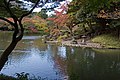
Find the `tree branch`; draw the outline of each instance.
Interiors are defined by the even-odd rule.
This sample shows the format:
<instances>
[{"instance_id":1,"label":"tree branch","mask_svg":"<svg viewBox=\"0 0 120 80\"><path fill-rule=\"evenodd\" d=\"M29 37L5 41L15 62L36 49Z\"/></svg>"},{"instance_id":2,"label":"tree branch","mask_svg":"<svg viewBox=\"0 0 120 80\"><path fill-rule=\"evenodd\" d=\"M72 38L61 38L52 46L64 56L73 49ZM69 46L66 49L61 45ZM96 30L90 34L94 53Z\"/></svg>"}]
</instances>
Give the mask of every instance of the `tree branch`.
<instances>
[{"instance_id":1,"label":"tree branch","mask_svg":"<svg viewBox=\"0 0 120 80\"><path fill-rule=\"evenodd\" d=\"M10 8L10 0L8 2L5 0L4 0L5 8L10 15L13 19L14 21L14 25L13 26L15 29L13 35L13 39L11 40L15 40L19 32L18 25L17 21L18 23L18 19L16 15L14 14L13 13Z\"/></svg>"},{"instance_id":2,"label":"tree branch","mask_svg":"<svg viewBox=\"0 0 120 80\"><path fill-rule=\"evenodd\" d=\"M23 18L31 13L32 13L32 12L38 4L40 0L37 0L37 1L31 10L27 13L22 15L19 20L22 21Z\"/></svg>"},{"instance_id":3,"label":"tree branch","mask_svg":"<svg viewBox=\"0 0 120 80\"><path fill-rule=\"evenodd\" d=\"M14 23L7 19L3 17L0 17L0 19L7 22L13 26L16 25Z\"/></svg>"},{"instance_id":4,"label":"tree branch","mask_svg":"<svg viewBox=\"0 0 120 80\"><path fill-rule=\"evenodd\" d=\"M20 41L22 38L24 33L24 29L22 24L20 20L17 22L19 22L20 30L20 35L17 37L17 41Z\"/></svg>"},{"instance_id":5,"label":"tree branch","mask_svg":"<svg viewBox=\"0 0 120 80\"><path fill-rule=\"evenodd\" d=\"M5 1L7 0L4 0L5 8L10 15L13 19L15 23L18 19L17 16L13 14L9 6L10 4L10 0L7 2Z\"/></svg>"}]
</instances>

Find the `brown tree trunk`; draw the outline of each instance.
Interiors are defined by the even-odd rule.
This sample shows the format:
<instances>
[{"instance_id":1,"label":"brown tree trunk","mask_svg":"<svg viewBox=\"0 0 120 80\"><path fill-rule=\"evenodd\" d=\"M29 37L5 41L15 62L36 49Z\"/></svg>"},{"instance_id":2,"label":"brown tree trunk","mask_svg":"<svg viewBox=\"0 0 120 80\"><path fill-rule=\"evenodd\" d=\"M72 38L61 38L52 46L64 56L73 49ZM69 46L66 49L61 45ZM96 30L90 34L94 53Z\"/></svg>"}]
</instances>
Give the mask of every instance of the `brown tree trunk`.
<instances>
[{"instance_id":1,"label":"brown tree trunk","mask_svg":"<svg viewBox=\"0 0 120 80\"><path fill-rule=\"evenodd\" d=\"M15 42L12 41L10 45L8 47L3 53L0 57L0 72L1 70L5 64L8 59L9 54L12 52L18 42L19 41L13 41Z\"/></svg>"},{"instance_id":2,"label":"brown tree trunk","mask_svg":"<svg viewBox=\"0 0 120 80\"><path fill-rule=\"evenodd\" d=\"M24 29L22 28L22 24L20 23L20 26L21 26L21 31L20 32L17 32L16 29L13 34L13 38L12 38L12 41L9 46L7 47L7 49L2 53L2 55L0 56L0 72L2 68L3 68L7 60L8 60L8 57L10 54L14 49L16 47L17 44L22 38L23 37ZM20 35L17 35L18 33L20 33ZM19 36L17 37L17 36ZM16 33L17 33L17 34Z\"/></svg>"}]
</instances>

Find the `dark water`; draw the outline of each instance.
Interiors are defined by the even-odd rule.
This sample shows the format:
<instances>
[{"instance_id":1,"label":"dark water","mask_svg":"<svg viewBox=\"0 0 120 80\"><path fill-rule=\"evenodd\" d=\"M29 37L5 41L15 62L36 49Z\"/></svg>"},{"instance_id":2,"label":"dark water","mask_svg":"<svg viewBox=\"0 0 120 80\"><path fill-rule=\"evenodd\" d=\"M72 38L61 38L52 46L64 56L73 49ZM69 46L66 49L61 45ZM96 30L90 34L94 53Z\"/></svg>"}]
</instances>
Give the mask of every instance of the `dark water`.
<instances>
[{"instance_id":1,"label":"dark water","mask_svg":"<svg viewBox=\"0 0 120 80\"><path fill-rule=\"evenodd\" d=\"M44 44L42 39L40 36L36 35L25 35L22 41L20 41L16 48L9 57L9 59L8 61L2 70L1 73L3 73L7 75L15 76L15 73L19 73L23 72L28 73L32 76L39 76L43 78L45 79L43 80L120 80L120 50L111 50L103 49L105 50L96 49L82 48L72 47L60 46L49 44ZM0 42L1 40L0 47L0 53L4 52L3 51L9 43L10 42L11 34L6 34L6 32L2 33L0 33Z\"/></svg>"}]
</instances>

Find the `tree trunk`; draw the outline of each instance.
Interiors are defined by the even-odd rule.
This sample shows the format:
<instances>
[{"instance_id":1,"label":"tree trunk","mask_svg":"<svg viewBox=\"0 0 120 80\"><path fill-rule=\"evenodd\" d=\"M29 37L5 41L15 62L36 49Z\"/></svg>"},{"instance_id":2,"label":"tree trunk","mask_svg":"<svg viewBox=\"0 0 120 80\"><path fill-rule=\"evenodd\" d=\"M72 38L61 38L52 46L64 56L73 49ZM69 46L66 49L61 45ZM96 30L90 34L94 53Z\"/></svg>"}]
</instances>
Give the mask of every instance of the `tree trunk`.
<instances>
[{"instance_id":1,"label":"tree trunk","mask_svg":"<svg viewBox=\"0 0 120 80\"><path fill-rule=\"evenodd\" d=\"M68 27L70 31L71 38L74 39L74 35L72 29L72 27L70 26Z\"/></svg>"},{"instance_id":2,"label":"tree trunk","mask_svg":"<svg viewBox=\"0 0 120 80\"><path fill-rule=\"evenodd\" d=\"M3 53L0 58L0 72L1 70L8 59L9 54L12 52L18 42L17 40L13 42L13 40L11 43L8 47Z\"/></svg>"},{"instance_id":3,"label":"tree trunk","mask_svg":"<svg viewBox=\"0 0 120 80\"><path fill-rule=\"evenodd\" d=\"M1 70L5 64L8 59L8 57L12 51L13 51L17 44L22 38L23 37L24 29L22 28L22 24L20 22L21 30L20 32L17 32L17 30L14 31L12 41L5 51L4 51L0 57L0 72ZM18 34L20 35L17 35ZM18 36L18 37L17 38L17 36Z\"/></svg>"},{"instance_id":4,"label":"tree trunk","mask_svg":"<svg viewBox=\"0 0 120 80\"><path fill-rule=\"evenodd\" d=\"M120 31L118 27L117 32L118 39L120 39Z\"/></svg>"},{"instance_id":5,"label":"tree trunk","mask_svg":"<svg viewBox=\"0 0 120 80\"><path fill-rule=\"evenodd\" d=\"M84 30L85 34L87 32L87 28L86 30L84 23L83 26L82 26Z\"/></svg>"},{"instance_id":6,"label":"tree trunk","mask_svg":"<svg viewBox=\"0 0 120 80\"><path fill-rule=\"evenodd\" d=\"M87 23L92 32L95 32L92 26L91 21L87 21Z\"/></svg>"}]
</instances>

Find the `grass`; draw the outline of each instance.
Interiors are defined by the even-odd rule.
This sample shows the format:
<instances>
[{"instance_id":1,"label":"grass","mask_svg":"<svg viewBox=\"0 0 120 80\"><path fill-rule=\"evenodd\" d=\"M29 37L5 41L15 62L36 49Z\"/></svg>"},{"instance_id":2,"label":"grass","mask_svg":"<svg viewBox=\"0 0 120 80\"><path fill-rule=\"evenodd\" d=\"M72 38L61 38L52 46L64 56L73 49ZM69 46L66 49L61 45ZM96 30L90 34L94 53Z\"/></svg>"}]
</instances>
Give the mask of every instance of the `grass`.
<instances>
[{"instance_id":1,"label":"grass","mask_svg":"<svg viewBox=\"0 0 120 80\"><path fill-rule=\"evenodd\" d=\"M116 37L110 34L102 34L102 35L94 37L92 40L92 42L100 43L103 47L108 48L120 48L120 39L119 39Z\"/></svg>"}]
</instances>

